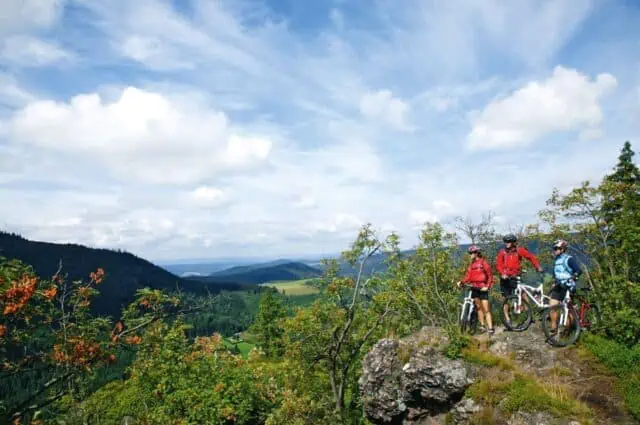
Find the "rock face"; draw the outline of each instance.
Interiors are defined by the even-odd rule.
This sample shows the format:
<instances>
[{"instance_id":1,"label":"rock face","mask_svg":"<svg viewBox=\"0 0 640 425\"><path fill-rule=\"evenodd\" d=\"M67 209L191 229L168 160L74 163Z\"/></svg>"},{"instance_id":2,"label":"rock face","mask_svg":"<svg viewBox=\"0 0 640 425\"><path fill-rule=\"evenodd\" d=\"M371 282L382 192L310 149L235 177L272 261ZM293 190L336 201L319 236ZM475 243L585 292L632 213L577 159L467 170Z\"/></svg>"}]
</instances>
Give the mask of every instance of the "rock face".
<instances>
[{"instance_id":1,"label":"rock face","mask_svg":"<svg viewBox=\"0 0 640 425\"><path fill-rule=\"evenodd\" d=\"M378 342L363 360L363 372L359 382L365 415L374 424L422 424L428 418L448 413L462 398L465 391L472 382L464 363L448 359L437 350L431 347L423 347L408 353L398 340L384 339Z\"/></svg>"}]
</instances>

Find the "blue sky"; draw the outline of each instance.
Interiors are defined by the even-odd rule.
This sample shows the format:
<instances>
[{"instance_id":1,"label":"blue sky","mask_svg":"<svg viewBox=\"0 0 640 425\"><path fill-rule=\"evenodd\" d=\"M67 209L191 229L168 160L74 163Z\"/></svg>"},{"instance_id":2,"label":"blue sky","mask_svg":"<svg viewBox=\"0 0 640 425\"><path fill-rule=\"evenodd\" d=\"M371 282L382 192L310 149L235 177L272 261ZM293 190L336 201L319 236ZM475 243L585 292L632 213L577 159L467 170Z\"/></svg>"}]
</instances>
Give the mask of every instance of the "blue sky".
<instances>
[{"instance_id":1,"label":"blue sky","mask_svg":"<svg viewBox=\"0 0 640 425\"><path fill-rule=\"evenodd\" d=\"M564 191L586 179L596 179L612 167L625 139L640 144L640 2L629 0L461 0L446 2L431 0L332 0L309 2L289 0L7 0L0 5L0 222L1 226L34 239L125 249L157 261L191 258L278 256L334 253L346 247L363 223L370 222L382 232L398 231L407 247L415 243L423 222L437 220L449 226L454 217L494 212L500 231L532 222L555 186Z\"/></svg>"}]
</instances>

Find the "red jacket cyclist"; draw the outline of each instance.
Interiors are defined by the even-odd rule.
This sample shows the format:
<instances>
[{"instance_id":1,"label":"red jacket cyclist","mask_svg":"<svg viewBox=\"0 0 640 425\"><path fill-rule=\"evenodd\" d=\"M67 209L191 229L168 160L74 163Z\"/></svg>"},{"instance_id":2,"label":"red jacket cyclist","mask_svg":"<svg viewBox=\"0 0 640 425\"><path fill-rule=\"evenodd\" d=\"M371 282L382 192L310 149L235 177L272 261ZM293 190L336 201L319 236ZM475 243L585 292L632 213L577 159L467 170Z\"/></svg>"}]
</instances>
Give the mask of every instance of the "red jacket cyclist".
<instances>
[{"instance_id":1,"label":"red jacket cyclist","mask_svg":"<svg viewBox=\"0 0 640 425\"><path fill-rule=\"evenodd\" d=\"M479 321L482 329L488 329L489 335L494 335L494 330L488 295L489 289L493 286L494 282L493 274L490 265L482 256L481 250L477 246L473 245L467 249L471 256L472 260L462 281L457 283L458 288L463 283L471 284L472 288L472 293L471 295L474 300Z\"/></svg>"},{"instance_id":2,"label":"red jacket cyclist","mask_svg":"<svg viewBox=\"0 0 640 425\"><path fill-rule=\"evenodd\" d=\"M521 263L522 258L527 259L535 268L538 272L542 272L543 270L536 256L523 247L517 246L517 237L511 233L502 238L505 243L505 248L499 251L496 260L496 267L501 279L501 287L502 293L505 298L513 294L517 283L515 279L522 271Z\"/></svg>"}]
</instances>

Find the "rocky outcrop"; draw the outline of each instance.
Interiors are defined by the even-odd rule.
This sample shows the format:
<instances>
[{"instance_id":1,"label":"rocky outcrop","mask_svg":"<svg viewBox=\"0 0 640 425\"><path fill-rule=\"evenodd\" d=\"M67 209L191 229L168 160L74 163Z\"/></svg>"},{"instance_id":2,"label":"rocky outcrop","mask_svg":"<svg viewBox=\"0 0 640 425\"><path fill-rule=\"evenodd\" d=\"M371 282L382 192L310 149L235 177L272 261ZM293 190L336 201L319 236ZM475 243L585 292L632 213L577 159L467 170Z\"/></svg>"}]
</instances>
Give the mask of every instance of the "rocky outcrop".
<instances>
[{"instance_id":1,"label":"rocky outcrop","mask_svg":"<svg viewBox=\"0 0 640 425\"><path fill-rule=\"evenodd\" d=\"M460 402L466 389L473 382L463 361L447 359L438 349L427 346L417 349L402 342L384 338L376 344L363 360L363 372L359 382L365 413L368 419L375 424L415 424L424 423L425 418L443 415L453 409L456 404ZM473 410L466 401L462 410L466 412L467 408Z\"/></svg>"},{"instance_id":2,"label":"rocky outcrop","mask_svg":"<svg viewBox=\"0 0 640 425\"><path fill-rule=\"evenodd\" d=\"M427 327L402 340L381 339L363 359L359 387L365 416L371 423L379 425L428 425L475 424L525 425L636 424L626 411L623 400L617 391L615 378L604 373L601 367L589 360L584 352L574 346L560 349L547 345L541 330L533 326L526 332L504 332L500 328L492 339L485 334L473 338L473 350L464 355L465 360L451 360L443 355L443 349L449 341L440 329ZM583 409L570 404L564 409L574 413L560 415L558 409L538 402L546 394L557 394L555 401L571 399L575 403L582 403ZM525 402L518 402L520 396L503 388L531 392L523 395ZM517 377L524 377L519 382L534 382L526 387L515 385ZM514 402L522 407L513 408Z\"/></svg>"}]
</instances>

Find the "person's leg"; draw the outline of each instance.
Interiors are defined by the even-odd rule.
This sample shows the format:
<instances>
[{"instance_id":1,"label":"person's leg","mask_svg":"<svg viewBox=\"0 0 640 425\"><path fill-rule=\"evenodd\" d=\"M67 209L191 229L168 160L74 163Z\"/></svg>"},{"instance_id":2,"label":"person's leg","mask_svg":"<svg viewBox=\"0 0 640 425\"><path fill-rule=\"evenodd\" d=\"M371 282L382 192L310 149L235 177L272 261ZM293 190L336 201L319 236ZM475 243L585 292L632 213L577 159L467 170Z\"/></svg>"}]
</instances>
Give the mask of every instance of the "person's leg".
<instances>
[{"instance_id":1,"label":"person's leg","mask_svg":"<svg viewBox=\"0 0 640 425\"><path fill-rule=\"evenodd\" d=\"M552 306L558 305L564 297L564 294L562 294L560 288L556 286L554 286L551 291L549 304ZM558 316L557 309L550 310L551 328L552 333L556 332L558 323Z\"/></svg>"},{"instance_id":2,"label":"person's leg","mask_svg":"<svg viewBox=\"0 0 640 425\"><path fill-rule=\"evenodd\" d=\"M487 328L491 331L493 330L493 323L491 311L490 304L488 299L483 299L481 302L482 306L482 310L485 317L485 320L487 324Z\"/></svg>"},{"instance_id":3,"label":"person's leg","mask_svg":"<svg viewBox=\"0 0 640 425\"><path fill-rule=\"evenodd\" d=\"M479 322L482 327L485 327L485 318L483 312L481 303L479 298L478 297L474 297L474 302Z\"/></svg>"},{"instance_id":4,"label":"person's leg","mask_svg":"<svg viewBox=\"0 0 640 425\"><path fill-rule=\"evenodd\" d=\"M510 295L509 284L509 283L508 279L502 279L501 277L500 284L501 290L503 298L503 309L504 317L506 321L510 322L510 318L508 310L508 306L506 302L507 297Z\"/></svg>"}]
</instances>

